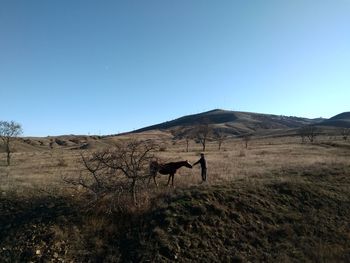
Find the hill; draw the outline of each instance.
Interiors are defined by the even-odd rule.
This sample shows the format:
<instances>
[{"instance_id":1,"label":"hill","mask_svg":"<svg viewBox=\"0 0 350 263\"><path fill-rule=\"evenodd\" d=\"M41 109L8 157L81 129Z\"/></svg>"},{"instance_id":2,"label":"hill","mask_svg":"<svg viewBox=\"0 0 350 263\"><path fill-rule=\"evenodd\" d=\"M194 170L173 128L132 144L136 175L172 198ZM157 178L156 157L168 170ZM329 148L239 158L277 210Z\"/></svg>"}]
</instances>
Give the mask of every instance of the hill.
<instances>
[{"instance_id":1,"label":"hill","mask_svg":"<svg viewBox=\"0 0 350 263\"><path fill-rule=\"evenodd\" d=\"M159 130L182 131L181 133L200 124L210 124L214 129L218 129L226 134L237 135L244 133L254 133L265 130L275 130L280 129L282 130L298 128L307 125L318 123L321 120L317 119L316 120L298 117L277 115L246 112L222 110L220 109L213 110L197 114L189 115L175 119L176 120L169 121L139 129L133 132L136 133L153 130Z\"/></svg>"},{"instance_id":2,"label":"hill","mask_svg":"<svg viewBox=\"0 0 350 263\"><path fill-rule=\"evenodd\" d=\"M52 150L79 150L94 149L94 150L108 147L112 145L121 140L128 139L136 138L140 139L149 140L150 139L161 144L165 140L170 140L173 136L168 132L164 132L157 130L153 130L151 131L146 131L141 134L134 134L130 133L121 135L116 135L100 136L94 135L90 136L86 135L64 135L58 136L36 137L20 137L16 139L13 143L13 148L15 152L36 152ZM0 143L0 153L5 152L5 148L3 144Z\"/></svg>"},{"instance_id":3,"label":"hill","mask_svg":"<svg viewBox=\"0 0 350 263\"><path fill-rule=\"evenodd\" d=\"M127 260L145 261L169 262L176 259L181 262L339 262L345 262L349 260L349 245L344 214L349 214L349 194L345 187L349 182L348 176L349 171L346 167L310 166L303 171L297 170L290 170L284 180L275 180L268 177L257 179L254 185L249 185L243 180L232 184L195 188L188 190L181 190L165 199L164 204L150 213L145 219L147 227L143 229L148 240L134 240L136 253L127 253ZM333 168L340 169L339 173L335 173ZM137 236L139 228L132 237Z\"/></svg>"},{"instance_id":4,"label":"hill","mask_svg":"<svg viewBox=\"0 0 350 263\"><path fill-rule=\"evenodd\" d=\"M345 112L341 113L330 118L330 120L350 120L350 112Z\"/></svg>"},{"instance_id":5,"label":"hill","mask_svg":"<svg viewBox=\"0 0 350 263\"><path fill-rule=\"evenodd\" d=\"M256 136L268 136L272 137L290 135L296 134L296 130L303 126L312 125L323 126L323 132L329 134L336 133L339 128L350 128L350 112L345 112L328 119L316 118L318 119L311 119L299 117L257 113L215 109L206 112L184 116L179 118L139 129L129 133L100 136L74 135L70 135L39 137L23 137L18 139L14 145L15 151L20 152L38 151L54 149L67 149L71 150L88 149L96 149L108 146L121 139L140 138L147 140L150 139L161 142L168 139L175 138L181 138L192 132L195 127L202 124L208 124L215 130L230 136L238 136L242 134L250 133ZM0 153L5 151L3 145L0 145Z\"/></svg>"},{"instance_id":6,"label":"hill","mask_svg":"<svg viewBox=\"0 0 350 263\"><path fill-rule=\"evenodd\" d=\"M320 125L325 126L329 126L345 128L350 128L350 112L344 112L330 118L330 119L322 121L320 124Z\"/></svg>"}]
</instances>

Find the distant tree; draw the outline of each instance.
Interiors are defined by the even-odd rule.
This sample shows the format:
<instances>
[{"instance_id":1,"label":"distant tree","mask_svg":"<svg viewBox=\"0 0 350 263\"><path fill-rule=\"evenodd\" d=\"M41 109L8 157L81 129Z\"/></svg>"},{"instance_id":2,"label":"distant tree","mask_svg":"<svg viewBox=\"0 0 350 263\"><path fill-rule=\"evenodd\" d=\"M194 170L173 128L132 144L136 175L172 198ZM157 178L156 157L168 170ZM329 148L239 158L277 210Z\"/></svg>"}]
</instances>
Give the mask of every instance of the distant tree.
<instances>
[{"instance_id":1,"label":"distant tree","mask_svg":"<svg viewBox=\"0 0 350 263\"><path fill-rule=\"evenodd\" d=\"M345 142L350 134L350 129L349 128L345 128L342 130L342 134L341 132L343 140L345 140Z\"/></svg>"},{"instance_id":2,"label":"distant tree","mask_svg":"<svg viewBox=\"0 0 350 263\"><path fill-rule=\"evenodd\" d=\"M246 150L248 148L248 144L250 141L252 137L252 134L250 133L245 133L247 134L243 134L242 137L244 144L245 142L245 146Z\"/></svg>"},{"instance_id":3,"label":"distant tree","mask_svg":"<svg viewBox=\"0 0 350 263\"><path fill-rule=\"evenodd\" d=\"M212 137L213 133L212 127L207 123L203 123L203 124L198 125L195 129L193 133L194 137L202 146L202 151L204 152L206 149L206 145L208 140Z\"/></svg>"},{"instance_id":4,"label":"distant tree","mask_svg":"<svg viewBox=\"0 0 350 263\"><path fill-rule=\"evenodd\" d=\"M300 128L298 132L300 137L302 138L302 143L304 143L306 139L306 138L312 143L314 142L317 136L317 128L314 126L305 126L301 128Z\"/></svg>"},{"instance_id":5,"label":"distant tree","mask_svg":"<svg viewBox=\"0 0 350 263\"><path fill-rule=\"evenodd\" d=\"M301 142L302 144L306 142L306 136L307 138L306 133L306 132L304 128L300 128L297 133L298 133L298 134L301 138Z\"/></svg>"},{"instance_id":6,"label":"distant tree","mask_svg":"<svg viewBox=\"0 0 350 263\"><path fill-rule=\"evenodd\" d=\"M186 152L189 152L189 143L191 139L191 136L187 135L185 136L186 146Z\"/></svg>"},{"instance_id":7,"label":"distant tree","mask_svg":"<svg viewBox=\"0 0 350 263\"><path fill-rule=\"evenodd\" d=\"M185 130L181 127L180 127L173 129L171 132L173 136L174 139L181 140L185 140L186 144L186 152L190 151L189 150L189 145L190 141L194 138L193 131L194 130L188 129Z\"/></svg>"},{"instance_id":8,"label":"distant tree","mask_svg":"<svg viewBox=\"0 0 350 263\"><path fill-rule=\"evenodd\" d=\"M186 152L190 152L189 151L190 142L193 140L197 142L200 142L200 140L197 133L200 129L199 127L195 127L194 129L187 129L184 133L183 137L186 143Z\"/></svg>"},{"instance_id":9,"label":"distant tree","mask_svg":"<svg viewBox=\"0 0 350 263\"><path fill-rule=\"evenodd\" d=\"M218 143L218 149L220 152L221 148L221 147L223 143L227 138L227 135L222 132L223 131L218 130L214 132L214 137L215 139Z\"/></svg>"},{"instance_id":10,"label":"distant tree","mask_svg":"<svg viewBox=\"0 0 350 263\"><path fill-rule=\"evenodd\" d=\"M0 121L0 137L2 140L5 147L5 150L7 154L7 163L8 167L10 165L11 153L12 151L11 144L14 138L22 134L22 129L21 125L13 121L7 122L9 121Z\"/></svg>"}]
</instances>

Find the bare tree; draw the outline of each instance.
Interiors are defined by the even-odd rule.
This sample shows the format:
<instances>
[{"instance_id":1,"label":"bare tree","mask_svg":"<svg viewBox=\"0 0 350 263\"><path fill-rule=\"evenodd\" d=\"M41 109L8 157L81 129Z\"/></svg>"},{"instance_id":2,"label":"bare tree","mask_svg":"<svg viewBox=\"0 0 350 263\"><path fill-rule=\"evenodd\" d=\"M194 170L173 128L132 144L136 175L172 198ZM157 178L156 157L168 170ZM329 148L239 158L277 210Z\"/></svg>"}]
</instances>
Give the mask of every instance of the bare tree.
<instances>
[{"instance_id":1,"label":"bare tree","mask_svg":"<svg viewBox=\"0 0 350 263\"><path fill-rule=\"evenodd\" d=\"M306 140L306 136L307 138L305 128L300 128L297 133L301 138L301 143L304 144Z\"/></svg>"},{"instance_id":2,"label":"bare tree","mask_svg":"<svg viewBox=\"0 0 350 263\"><path fill-rule=\"evenodd\" d=\"M314 142L316 137L317 137L317 128L314 126L305 126L301 128L300 127L299 132L298 132L302 139L302 143L304 143L306 138L312 143Z\"/></svg>"},{"instance_id":3,"label":"bare tree","mask_svg":"<svg viewBox=\"0 0 350 263\"><path fill-rule=\"evenodd\" d=\"M196 131L197 133L197 128L193 129L192 127L192 129L188 129L183 132L183 139L185 140L186 144L186 152L190 152L189 151L190 142L193 140L196 140L197 136ZM197 141L199 141L198 139Z\"/></svg>"},{"instance_id":4,"label":"bare tree","mask_svg":"<svg viewBox=\"0 0 350 263\"><path fill-rule=\"evenodd\" d=\"M218 130L216 132L215 130L214 137L215 139L218 143L218 149L220 152L221 148L221 147L223 143L227 138L227 135L222 132L223 131Z\"/></svg>"},{"instance_id":5,"label":"bare tree","mask_svg":"<svg viewBox=\"0 0 350 263\"><path fill-rule=\"evenodd\" d=\"M72 179L64 178L65 181L71 184L81 186L94 194L97 199L107 194L119 194L128 193L132 198L135 205L137 204L137 191L147 184L142 183L149 177L149 164L152 158L154 158L153 153L156 147L153 143L145 141L127 141L129 142L119 143L112 149L106 149L91 153L87 155L82 154L81 157L83 168L78 179Z\"/></svg>"},{"instance_id":6,"label":"bare tree","mask_svg":"<svg viewBox=\"0 0 350 263\"><path fill-rule=\"evenodd\" d=\"M244 144L245 142L245 146L246 150L248 148L248 144L252 137L252 134L248 133L244 134L243 133L242 137Z\"/></svg>"},{"instance_id":7,"label":"bare tree","mask_svg":"<svg viewBox=\"0 0 350 263\"><path fill-rule=\"evenodd\" d=\"M0 121L0 137L2 140L4 144L7 155L7 164L9 167L10 163L11 153L12 151L11 144L14 138L22 134L22 129L21 125L13 121L8 122L6 121Z\"/></svg>"},{"instance_id":8,"label":"bare tree","mask_svg":"<svg viewBox=\"0 0 350 263\"><path fill-rule=\"evenodd\" d=\"M345 128L341 130L343 131L341 132L343 140L345 140L345 142L350 134L350 129L349 128Z\"/></svg>"},{"instance_id":9,"label":"bare tree","mask_svg":"<svg viewBox=\"0 0 350 263\"><path fill-rule=\"evenodd\" d=\"M189 150L189 143L191 139L191 137L189 136L185 136L186 146L186 152L190 151Z\"/></svg>"},{"instance_id":10,"label":"bare tree","mask_svg":"<svg viewBox=\"0 0 350 263\"><path fill-rule=\"evenodd\" d=\"M202 151L204 152L206 149L206 144L208 140L212 137L212 132L213 134L212 128L208 123L204 123L197 126L194 131L194 137L198 142L202 144Z\"/></svg>"},{"instance_id":11,"label":"bare tree","mask_svg":"<svg viewBox=\"0 0 350 263\"><path fill-rule=\"evenodd\" d=\"M192 139L194 139L193 130L189 129L184 129L180 127L176 128L171 131L173 136L174 136L174 139L181 140L185 140L186 144L186 152L190 151L189 150L189 144Z\"/></svg>"}]
</instances>

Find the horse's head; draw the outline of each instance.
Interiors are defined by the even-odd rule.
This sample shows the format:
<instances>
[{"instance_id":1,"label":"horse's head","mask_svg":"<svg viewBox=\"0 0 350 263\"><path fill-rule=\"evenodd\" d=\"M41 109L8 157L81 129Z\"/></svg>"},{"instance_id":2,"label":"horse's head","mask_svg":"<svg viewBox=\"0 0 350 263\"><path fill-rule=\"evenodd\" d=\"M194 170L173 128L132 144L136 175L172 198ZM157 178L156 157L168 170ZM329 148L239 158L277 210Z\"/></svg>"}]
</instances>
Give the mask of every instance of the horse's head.
<instances>
[{"instance_id":1,"label":"horse's head","mask_svg":"<svg viewBox=\"0 0 350 263\"><path fill-rule=\"evenodd\" d=\"M192 168L192 164L190 163L186 160L184 164L184 166L186 166L188 168Z\"/></svg>"},{"instance_id":2,"label":"horse's head","mask_svg":"<svg viewBox=\"0 0 350 263\"><path fill-rule=\"evenodd\" d=\"M153 170L157 170L159 166L159 165L158 161L154 160L152 160L149 165L150 170L152 171Z\"/></svg>"}]
</instances>

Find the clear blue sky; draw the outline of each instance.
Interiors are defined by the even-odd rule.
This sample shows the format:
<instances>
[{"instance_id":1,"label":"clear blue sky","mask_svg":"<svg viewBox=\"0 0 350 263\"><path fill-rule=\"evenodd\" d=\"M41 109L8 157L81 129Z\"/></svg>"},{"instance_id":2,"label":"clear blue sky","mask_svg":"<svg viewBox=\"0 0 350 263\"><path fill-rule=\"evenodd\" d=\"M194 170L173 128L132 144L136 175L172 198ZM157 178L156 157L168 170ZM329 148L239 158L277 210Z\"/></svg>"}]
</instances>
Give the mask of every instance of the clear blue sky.
<instances>
[{"instance_id":1,"label":"clear blue sky","mask_svg":"<svg viewBox=\"0 0 350 263\"><path fill-rule=\"evenodd\" d=\"M23 124L24 134L40 136L63 134L108 134L126 131L169 120L186 115L216 108L307 117L330 117L350 109L350 0L219 0L137 0L112 1L96 0L0 0L0 120L14 120Z\"/></svg>"}]
</instances>

